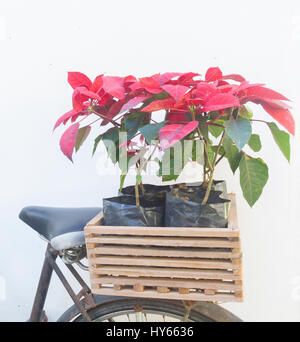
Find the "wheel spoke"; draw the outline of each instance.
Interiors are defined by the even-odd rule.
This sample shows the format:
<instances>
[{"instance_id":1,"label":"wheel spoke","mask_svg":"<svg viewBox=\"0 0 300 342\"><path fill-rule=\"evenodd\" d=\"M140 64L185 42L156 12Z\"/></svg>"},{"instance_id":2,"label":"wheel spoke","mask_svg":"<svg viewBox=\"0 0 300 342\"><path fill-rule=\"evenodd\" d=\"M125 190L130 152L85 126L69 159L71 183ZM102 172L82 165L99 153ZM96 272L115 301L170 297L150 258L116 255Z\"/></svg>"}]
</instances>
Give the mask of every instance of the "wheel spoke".
<instances>
[{"instance_id":1,"label":"wheel spoke","mask_svg":"<svg viewBox=\"0 0 300 342\"><path fill-rule=\"evenodd\" d=\"M135 313L136 318L136 322L143 322L143 320L142 311L139 311Z\"/></svg>"}]
</instances>

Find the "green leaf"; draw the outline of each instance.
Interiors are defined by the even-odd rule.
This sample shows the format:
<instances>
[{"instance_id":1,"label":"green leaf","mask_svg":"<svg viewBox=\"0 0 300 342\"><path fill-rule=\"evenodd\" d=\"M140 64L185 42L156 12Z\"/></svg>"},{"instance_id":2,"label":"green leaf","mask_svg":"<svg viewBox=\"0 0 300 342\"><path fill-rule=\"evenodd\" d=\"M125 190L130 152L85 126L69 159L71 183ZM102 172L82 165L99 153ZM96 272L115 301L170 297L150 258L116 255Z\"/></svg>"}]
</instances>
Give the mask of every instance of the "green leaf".
<instances>
[{"instance_id":1,"label":"green leaf","mask_svg":"<svg viewBox=\"0 0 300 342\"><path fill-rule=\"evenodd\" d=\"M120 190L119 188L120 192L121 192L123 188L126 176L128 175L126 174L121 174L120 177Z\"/></svg>"},{"instance_id":2,"label":"green leaf","mask_svg":"<svg viewBox=\"0 0 300 342\"><path fill-rule=\"evenodd\" d=\"M220 146L218 154L221 155L224 153L225 153L224 147L222 146ZM212 150L215 154L218 148L218 146L216 145L212 146L211 147Z\"/></svg>"},{"instance_id":3,"label":"green leaf","mask_svg":"<svg viewBox=\"0 0 300 342\"><path fill-rule=\"evenodd\" d=\"M212 111L208 113L208 116L209 120L214 120L218 118L219 116L220 118L220 112L218 111Z\"/></svg>"},{"instance_id":4,"label":"green leaf","mask_svg":"<svg viewBox=\"0 0 300 342\"><path fill-rule=\"evenodd\" d=\"M126 163L123 163L119 161L119 169L120 167L122 174L121 172L120 179L120 191L122 191L126 177L131 166L135 164L135 160L134 155L130 155L132 156L127 156L126 160ZM125 150L126 154L127 155L127 152Z\"/></svg>"},{"instance_id":5,"label":"green leaf","mask_svg":"<svg viewBox=\"0 0 300 342\"><path fill-rule=\"evenodd\" d=\"M122 175L127 175L128 172L131 166L132 167L136 162L135 155L127 155L127 150L125 147L124 152L120 147L119 156L118 165L122 173ZM124 161L121 157L121 154L124 153Z\"/></svg>"},{"instance_id":6,"label":"green leaf","mask_svg":"<svg viewBox=\"0 0 300 342\"><path fill-rule=\"evenodd\" d=\"M90 126L86 126L81 128L78 130L77 138L76 136L75 151L77 152L83 143L85 141L91 130L91 128Z\"/></svg>"},{"instance_id":7,"label":"green leaf","mask_svg":"<svg viewBox=\"0 0 300 342\"><path fill-rule=\"evenodd\" d=\"M165 150L161 162L159 162L159 167L158 176L162 177L162 181L168 181L175 180L178 178L187 162L192 159L193 153L193 143L186 145L182 140L170 148Z\"/></svg>"},{"instance_id":8,"label":"green leaf","mask_svg":"<svg viewBox=\"0 0 300 342\"><path fill-rule=\"evenodd\" d=\"M216 138L218 138L222 133L224 129L223 127L216 126L212 125L208 125L209 132ZM218 120L213 123L223 125L224 123L224 121L220 121Z\"/></svg>"},{"instance_id":9,"label":"green leaf","mask_svg":"<svg viewBox=\"0 0 300 342\"><path fill-rule=\"evenodd\" d=\"M238 116L248 119L251 119L253 117L253 113L251 109L248 107L244 105L243 105L239 107L238 112Z\"/></svg>"},{"instance_id":10,"label":"green leaf","mask_svg":"<svg viewBox=\"0 0 300 342\"><path fill-rule=\"evenodd\" d=\"M261 141L259 135L255 134L252 134L248 142L249 147L255 152L257 152L261 150L262 146Z\"/></svg>"},{"instance_id":11,"label":"green leaf","mask_svg":"<svg viewBox=\"0 0 300 342\"><path fill-rule=\"evenodd\" d=\"M224 123L226 133L232 140L235 144L240 151L243 147L249 140L251 136L252 130L251 124L249 120L244 118L238 118L238 119L226 121Z\"/></svg>"},{"instance_id":12,"label":"green leaf","mask_svg":"<svg viewBox=\"0 0 300 342\"><path fill-rule=\"evenodd\" d=\"M103 134L100 134L95 140L94 144L94 148L93 149L92 155L94 155L94 153L95 153L98 146L103 137Z\"/></svg>"},{"instance_id":13,"label":"green leaf","mask_svg":"<svg viewBox=\"0 0 300 342\"><path fill-rule=\"evenodd\" d=\"M233 144L232 140L226 135L224 136L223 145L225 153L225 157L226 157L229 163L231 169L234 174L239 165L241 159L243 155L243 153L239 151L237 147Z\"/></svg>"},{"instance_id":14,"label":"green leaf","mask_svg":"<svg viewBox=\"0 0 300 342\"><path fill-rule=\"evenodd\" d=\"M243 155L239 165L240 175L240 184L243 192L243 196L251 207L252 207L261 195L264 187L268 179L268 168L261 158L256 159L247 157L248 156Z\"/></svg>"},{"instance_id":15,"label":"green leaf","mask_svg":"<svg viewBox=\"0 0 300 342\"><path fill-rule=\"evenodd\" d=\"M145 101L144 102L142 106L139 108L141 109L147 106L154 101L158 100L162 100L168 98L170 96L167 92L163 91L162 92L157 94L153 94L150 98Z\"/></svg>"},{"instance_id":16,"label":"green leaf","mask_svg":"<svg viewBox=\"0 0 300 342\"><path fill-rule=\"evenodd\" d=\"M209 142L209 135L208 135L209 133L208 126L204 127L200 127L200 131L202 135L207 142Z\"/></svg>"},{"instance_id":17,"label":"green leaf","mask_svg":"<svg viewBox=\"0 0 300 342\"><path fill-rule=\"evenodd\" d=\"M214 156L214 152L212 148L213 147L208 144L207 145L207 150L208 158L210 162L211 166L213 164ZM208 165L207 166L208 168Z\"/></svg>"},{"instance_id":18,"label":"green leaf","mask_svg":"<svg viewBox=\"0 0 300 342\"><path fill-rule=\"evenodd\" d=\"M203 140L193 140L192 152L191 159L192 161L196 161L198 164L203 165L204 165L204 144Z\"/></svg>"},{"instance_id":19,"label":"green leaf","mask_svg":"<svg viewBox=\"0 0 300 342\"><path fill-rule=\"evenodd\" d=\"M123 122L122 120L123 125L122 129L126 131L128 136L127 137L127 141L131 140L133 137L137 132L139 128L149 123L150 119L150 117L149 113L143 112L135 112L129 114L125 116L124 117Z\"/></svg>"},{"instance_id":20,"label":"green leaf","mask_svg":"<svg viewBox=\"0 0 300 342\"><path fill-rule=\"evenodd\" d=\"M157 139L159 135L159 130L166 125L166 121L164 121L160 123L149 124L139 128L139 131L148 143L151 144L152 141Z\"/></svg>"},{"instance_id":21,"label":"green leaf","mask_svg":"<svg viewBox=\"0 0 300 342\"><path fill-rule=\"evenodd\" d=\"M114 164L119 161L119 135L120 131L118 127L115 127L110 129L102 135L102 140L106 148L108 155Z\"/></svg>"},{"instance_id":22,"label":"green leaf","mask_svg":"<svg viewBox=\"0 0 300 342\"><path fill-rule=\"evenodd\" d=\"M281 151L288 161L290 161L290 135L284 131L279 129L277 125L275 123L271 122L270 122L268 123L267 123L270 129L274 139Z\"/></svg>"}]
</instances>

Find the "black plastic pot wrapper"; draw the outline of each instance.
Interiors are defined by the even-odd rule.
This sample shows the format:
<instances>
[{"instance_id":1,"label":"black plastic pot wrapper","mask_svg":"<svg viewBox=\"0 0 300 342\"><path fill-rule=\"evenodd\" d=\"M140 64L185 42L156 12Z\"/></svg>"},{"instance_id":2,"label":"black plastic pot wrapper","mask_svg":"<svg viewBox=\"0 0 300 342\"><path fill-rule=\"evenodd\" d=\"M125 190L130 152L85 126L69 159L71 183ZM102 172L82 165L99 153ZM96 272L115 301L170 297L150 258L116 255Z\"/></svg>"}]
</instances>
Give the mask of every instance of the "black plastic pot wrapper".
<instances>
[{"instance_id":1,"label":"black plastic pot wrapper","mask_svg":"<svg viewBox=\"0 0 300 342\"><path fill-rule=\"evenodd\" d=\"M216 180L213 182L212 189L212 190L217 191L221 191L220 198L229 199L227 190L226 181L222 180ZM176 185L176 184L172 186L171 185L172 189L179 187L177 186L186 186L192 193L192 190L197 191L199 191L199 187L201 189L203 189L202 184L204 183L200 182L195 182L193 183L183 183ZM226 215L225 216L227 217L229 213L230 206L230 202L229 202L225 204Z\"/></svg>"},{"instance_id":2,"label":"black plastic pot wrapper","mask_svg":"<svg viewBox=\"0 0 300 342\"><path fill-rule=\"evenodd\" d=\"M166 195L165 227L196 227L219 228L226 228L228 224L228 204L231 201L221 198L220 199L221 191L211 191L208 202L204 205L201 204L205 195L205 188L199 188L198 191L190 191L188 187L187 189L175 189Z\"/></svg>"},{"instance_id":3,"label":"black plastic pot wrapper","mask_svg":"<svg viewBox=\"0 0 300 342\"><path fill-rule=\"evenodd\" d=\"M167 185L168 186L158 185L145 184L143 185L145 192L145 194L143 194L140 185L139 188L139 195L145 199L151 201L164 200L165 198L166 193L170 191L171 187ZM123 187L122 191L119 191L119 196L120 196L124 195L135 196L135 186L129 186L124 188Z\"/></svg>"},{"instance_id":4,"label":"black plastic pot wrapper","mask_svg":"<svg viewBox=\"0 0 300 342\"><path fill-rule=\"evenodd\" d=\"M135 197L131 196L120 196L118 197L103 199L103 212L104 224L110 226L151 226L149 227L164 226L164 216L165 210L164 205L164 201L148 201L142 198L140 200L140 206L136 206L136 201Z\"/></svg>"},{"instance_id":5,"label":"black plastic pot wrapper","mask_svg":"<svg viewBox=\"0 0 300 342\"><path fill-rule=\"evenodd\" d=\"M220 191L223 193L219 196L222 198L228 199L228 195L227 190L226 181L222 180L218 180L214 181L212 186L212 190L219 191ZM170 185L170 188L173 189L180 187L185 187L193 189L202 188L202 182L195 182L191 183L182 183Z\"/></svg>"}]
</instances>

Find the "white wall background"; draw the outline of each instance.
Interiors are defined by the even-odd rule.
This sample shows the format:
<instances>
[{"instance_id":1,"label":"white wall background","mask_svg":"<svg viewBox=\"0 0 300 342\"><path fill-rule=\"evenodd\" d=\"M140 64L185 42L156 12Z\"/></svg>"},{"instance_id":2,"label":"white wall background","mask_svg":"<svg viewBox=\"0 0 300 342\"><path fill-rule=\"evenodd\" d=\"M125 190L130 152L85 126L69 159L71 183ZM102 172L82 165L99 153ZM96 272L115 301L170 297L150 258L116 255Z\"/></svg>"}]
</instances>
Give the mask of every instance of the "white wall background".
<instances>
[{"instance_id":1,"label":"white wall background","mask_svg":"<svg viewBox=\"0 0 300 342\"><path fill-rule=\"evenodd\" d=\"M118 187L119 176L99 176L97 169L97 158L90 159L92 140L78 154L73 165L60 153L58 146L59 132L52 136L52 127L58 116L71 109L71 90L66 81L67 71L81 71L92 77L104 72L113 75L134 74L138 76L167 71L196 71L204 74L208 66L219 66L226 73L240 73L253 82L262 82L292 99L296 120L300 106L299 75L300 67L300 4L298 0L245 2L230 0L224 1L174 0L130 1L56 0L47 1L29 0L0 0L0 102L1 120L0 143L0 230L0 280L6 285L0 294L0 321L23 321L28 318L42 262L45 245L32 230L18 220L18 212L27 205L68 206L100 206L102 197L114 195ZM271 175L260 200L253 209L249 208L240 193L238 176L232 177L225 163L218 178L227 177L229 190L237 193L239 216L244 247L245 303L225 306L247 321L300 321L300 279L299 174L300 158L299 137L295 138L291 166L284 160L267 130L259 126L256 131L264 133L262 156L269 165ZM70 305L70 301L55 277L45 306L52 321ZM257 115L266 116L258 108Z\"/></svg>"}]
</instances>

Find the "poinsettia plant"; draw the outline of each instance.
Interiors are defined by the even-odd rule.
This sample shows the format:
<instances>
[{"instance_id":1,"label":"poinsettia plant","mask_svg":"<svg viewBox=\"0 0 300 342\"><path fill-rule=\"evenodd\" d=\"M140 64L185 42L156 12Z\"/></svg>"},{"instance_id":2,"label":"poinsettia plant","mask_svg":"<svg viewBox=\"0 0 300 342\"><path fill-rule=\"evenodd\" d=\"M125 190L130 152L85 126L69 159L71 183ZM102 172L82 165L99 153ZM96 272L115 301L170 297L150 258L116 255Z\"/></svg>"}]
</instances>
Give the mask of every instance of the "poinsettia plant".
<instances>
[{"instance_id":1,"label":"poinsettia plant","mask_svg":"<svg viewBox=\"0 0 300 342\"><path fill-rule=\"evenodd\" d=\"M73 108L57 120L54 129L71 121L71 125L63 134L60 140L60 146L63 153L72 161L73 152L78 150L89 134L92 126L96 127L107 126L106 130L95 139L93 154L101 140L105 145L109 156L114 164L118 163L122 171L121 182L122 186L129 167L134 165L136 169L136 190L137 204L139 204L139 186L143 191L142 174L157 149L163 151L162 158L158 161L160 166L159 173L163 181L176 180L180 173L176 169L182 170L188 161L197 161L203 165L203 184L207 189L203 204L207 202L212 187L216 167L222 159L226 158L234 174L239 167L240 175L240 182L244 197L252 207L260 196L268 178L268 167L262 159L248 154L244 150L247 145L255 154L261 150L261 141L258 134L253 133L252 127L254 123L266 125L279 148L288 161L290 160L290 136L295 134L295 124L286 97L262 84L252 84L239 74L224 75L219 68L215 67L207 70L204 78L193 72L183 73L169 72L148 77L137 78L131 75L123 77L100 75L92 81L82 73L69 71L68 82L74 90L72 97ZM250 102L260 106L275 120L270 121L254 117L252 111L245 105ZM163 116L159 122L155 121L153 115L156 111L163 111ZM198 157L196 143L201 143L204 158ZM90 117L95 117L91 123L84 125L85 120ZM174 151L180 144L181 158ZM166 175L163 165L167 162L169 167ZM280 129L274 121L280 124L285 130ZM192 143L186 146L186 140Z\"/></svg>"}]
</instances>

